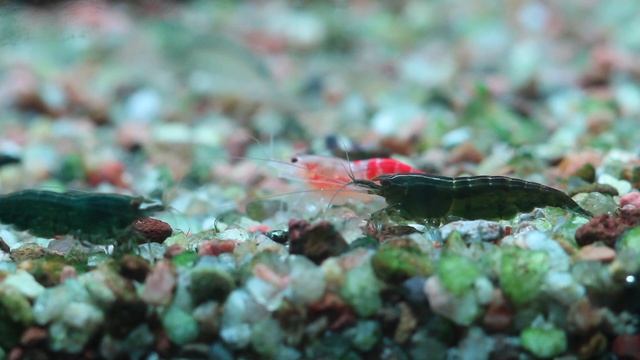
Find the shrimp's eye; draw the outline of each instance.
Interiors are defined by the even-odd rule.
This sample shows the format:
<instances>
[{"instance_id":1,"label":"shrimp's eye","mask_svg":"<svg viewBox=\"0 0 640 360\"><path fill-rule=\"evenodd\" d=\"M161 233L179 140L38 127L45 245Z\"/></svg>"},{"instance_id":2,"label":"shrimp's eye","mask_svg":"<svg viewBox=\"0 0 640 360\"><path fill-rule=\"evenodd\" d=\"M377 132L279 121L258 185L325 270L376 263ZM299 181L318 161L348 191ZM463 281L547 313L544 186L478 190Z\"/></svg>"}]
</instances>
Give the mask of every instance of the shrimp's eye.
<instances>
[{"instance_id":1,"label":"shrimp's eye","mask_svg":"<svg viewBox=\"0 0 640 360\"><path fill-rule=\"evenodd\" d=\"M294 163L298 162L298 158L297 157L293 157L291 160L292 163Z\"/></svg>"}]
</instances>

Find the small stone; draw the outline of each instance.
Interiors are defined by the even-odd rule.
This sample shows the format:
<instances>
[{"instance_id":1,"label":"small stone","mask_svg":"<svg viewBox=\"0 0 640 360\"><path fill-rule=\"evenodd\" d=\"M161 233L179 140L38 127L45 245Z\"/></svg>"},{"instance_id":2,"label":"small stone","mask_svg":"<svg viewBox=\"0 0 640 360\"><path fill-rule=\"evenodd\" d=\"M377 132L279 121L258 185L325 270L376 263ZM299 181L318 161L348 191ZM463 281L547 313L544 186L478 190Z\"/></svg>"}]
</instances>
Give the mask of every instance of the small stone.
<instances>
[{"instance_id":1,"label":"small stone","mask_svg":"<svg viewBox=\"0 0 640 360\"><path fill-rule=\"evenodd\" d=\"M146 278L150 270L151 270L149 264L142 258L138 256L128 254L124 255L120 261L120 268L119 272L123 277L134 280L139 282L143 282Z\"/></svg>"},{"instance_id":2,"label":"small stone","mask_svg":"<svg viewBox=\"0 0 640 360\"><path fill-rule=\"evenodd\" d=\"M313 261L314 263L319 264L325 259L329 257L336 256L348 250L348 245L339 232L328 222L321 222L311 225L305 221L301 220L291 220L289 223L290 253L304 255Z\"/></svg>"},{"instance_id":3,"label":"small stone","mask_svg":"<svg viewBox=\"0 0 640 360\"><path fill-rule=\"evenodd\" d=\"M523 347L537 357L542 358L551 358L559 355L565 352L567 348L567 338L565 333L560 329L552 327L530 327L523 330L520 336Z\"/></svg>"},{"instance_id":4,"label":"small stone","mask_svg":"<svg viewBox=\"0 0 640 360\"><path fill-rule=\"evenodd\" d=\"M582 247L579 251L577 255L578 259L586 261L596 261L609 262L616 258L616 251L606 246L587 245Z\"/></svg>"},{"instance_id":5,"label":"small stone","mask_svg":"<svg viewBox=\"0 0 640 360\"><path fill-rule=\"evenodd\" d=\"M167 335L172 342L178 345L184 345L196 339L199 333L197 321L188 313L175 306L171 306L162 318L162 323Z\"/></svg>"},{"instance_id":6,"label":"small stone","mask_svg":"<svg viewBox=\"0 0 640 360\"><path fill-rule=\"evenodd\" d=\"M76 269L72 266L67 265L62 268L62 270L60 274L60 283L64 283L67 279L73 279L77 278L78 275Z\"/></svg>"},{"instance_id":7,"label":"small stone","mask_svg":"<svg viewBox=\"0 0 640 360\"><path fill-rule=\"evenodd\" d=\"M23 294L12 288L8 288L0 290L0 307L2 308L1 312L6 312L6 316L14 322L23 325L28 325L33 322L33 316L31 310L31 306L28 299Z\"/></svg>"},{"instance_id":8,"label":"small stone","mask_svg":"<svg viewBox=\"0 0 640 360\"><path fill-rule=\"evenodd\" d=\"M344 336L349 339L354 347L360 351L366 352L372 349L380 339L382 335L382 331L378 322L373 320L360 320L355 326L344 331Z\"/></svg>"},{"instance_id":9,"label":"small stone","mask_svg":"<svg viewBox=\"0 0 640 360\"><path fill-rule=\"evenodd\" d=\"M636 334L630 335L626 334L624 335L620 335L614 339L612 347L613 353L621 358L626 359L633 359L635 360L640 359L640 335Z\"/></svg>"},{"instance_id":10,"label":"small stone","mask_svg":"<svg viewBox=\"0 0 640 360\"><path fill-rule=\"evenodd\" d=\"M480 313L480 309L476 300L473 292L468 292L459 297L455 296L446 289L437 276L432 276L426 281L424 290L429 302L430 307L434 313L439 314L448 319L460 325L467 326L471 324Z\"/></svg>"},{"instance_id":11,"label":"small stone","mask_svg":"<svg viewBox=\"0 0 640 360\"><path fill-rule=\"evenodd\" d=\"M609 185L617 189L619 194L623 195L629 193L632 189L632 184L627 181L618 179L608 174L604 173L598 177L598 183L605 184Z\"/></svg>"},{"instance_id":12,"label":"small stone","mask_svg":"<svg viewBox=\"0 0 640 360\"><path fill-rule=\"evenodd\" d=\"M473 326L469 329L465 338L460 343L458 350L458 355L460 359L489 359L490 355L494 348L496 340L491 336L486 335L481 328Z\"/></svg>"},{"instance_id":13,"label":"small stone","mask_svg":"<svg viewBox=\"0 0 640 360\"><path fill-rule=\"evenodd\" d=\"M431 259L426 255L415 249L391 246L383 246L376 252L372 258L372 265L377 277L386 282L393 283L398 283L412 277L419 276L425 277L429 275L433 272L433 265Z\"/></svg>"},{"instance_id":14,"label":"small stone","mask_svg":"<svg viewBox=\"0 0 640 360\"><path fill-rule=\"evenodd\" d=\"M460 296L470 289L480 274L480 273L476 265L470 260L462 256L451 254L447 254L442 256L437 266L437 274L443 286L450 292L456 296Z\"/></svg>"},{"instance_id":15,"label":"small stone","mask_svg":"<svg viewBox=\"0 0 640 360\"><path fill-rule=\"evenodd\" d=\"M94 331L104 322L104 316L102 311L95 306L90 304L79 302L70 302L65 308L63 312L62 317L64 324L72 328L86 332L92 333Z\"/></svg>"},{"instance_id":16,"label":"small stone","mask_svg":"<svg viewBox=\"0 0 640 360\"><path fill-rule=\"evenodd\" d=\"M34 347L44 343L48 337L48 333L47 329L40 327L33 326L26 329L21 336L20 343L25 346L30 347Z\"/></svg>"},{"instance_id":17,"label":"small stone","mask_svg":"<svg viewBox=\"0 0 640 360\"><path fill-rule=\"evenodd\" d=\"M496 290L492 300L486 310L482 322L486 329L497 332L503 332L507 331L513 322L514 315L515 315L514 311L504 298L500 290Z\"/></svg>"},{"instance_id":18,"label":"small stone","mask_svg":"<svg viewBox=\"0 0 640 360\"><path fill-rule=\"evenodd\" d=\"M178 267L191 267L195 265L199 258L199 256L196 252L192 251L183 251L171 258L171 263Z\"/></svg>"},{"instance_id":19,"label":"small stone","mask_svg":"<svg viewBox=\"0 0 640 360\"><path fill-rule=\"evenodd\" d=\"M412 304L417 305L424 303L427 299L425 294L423 290L426 279L425 277L412 277L403 282L402 286L404 295L407 301Z\"/></svg>"},{"instance_id":20,"label":"small stone","mask_svg":"<svg viewBox=\"0 0 640 360\"><path fill-rule=\"evenodd\" d=\"M593 329L598 328L602 322L603 318L603 313L601 309L595 307L586 299L582 299L571 304L567 316L567 327L574 332L584 334L589 332Z\"/></svg>"},{"instance_id":21,"label":"small stone","mask_svg":"<svg viewBox=\"0 0 640 360\"><path fill-rule=\"evenodd\" d=\"M328 320L328 327L332 330L336 330L354 322L355 318L352 308L347 305L342 299L333 293L329 292L326 292L323 298L309 305L309 314L315 317L322 316L326 317Z\"/></svg>"},{"instance_id":22,"label":"small stone","mask_svg":"<svg viewBox=\"0 0 640 360\"><path fill-rule=\"evenodd\" d=\"M194 319L198 322L201 336L209 340L216 338L218 334L220 317L220 305L214 301L207 301L199 305L194 309L193 314Z\"/></svg>"},{"instance_id":23,"label":"small stone","mask_svg":"<svg viewBox=\"0 0 640 360\"><path fill-rule=\"evenodd\" d=\"M588 359L599 358L597 357L605 354L603 353L607 350L609 343L607 337L600 332L598 332L592 336L578 348L578 355L580 359Z\"/></svg>"},{"instance_id":24,"label":"small stone","mask_svg":"<svg viewBox=\"0 0 640 360\"><path fill-rule=\"evenodd\" d=\"M168 305L172 299L172 294L176 284L174 269L168 261L160 261L146 278L143 293L142 291L141 298L147 303L153 305Z\"/></svg>"},{"instance_id":25,"label":"small stone","mask_svg":"<svg viewBox=\"0 0 640 360\"><path fill-rule=\"evenodd\" d=\"M586 224L582 226L576 231L575 238L578 245L583 246L591 244L597 241L601 241L612 248L616 241L621 234L628 229L629 225L622 219L605 213L605 215L595 216Z\"/></svg>"},{"instance_id":26,"label":"small stone","mask_svg":"<svg viewBox=\"0 0 640 360\"><path fill-rule=\"evenodd\" d=\"M400 310L400 318L397 326L394 333L393 339L397 344L402 344L409 340L415 329L418 324L418 320L414 315L410 307L404 302L400 302L398 306Z\"/></svg>"},{"instance_id":27,"label":"small stone","mask_svg":"<svg viewBox=\"0 0 640 360\"><path fill-rule=\"evenodd\" d=\"M448 238L451 233L458 232L462 237L465 243L484 242L492 242L501 239L505 234L503 226L500 223L486 220L478 220L468 221L455 221L447 224L441 227L440 230L442 238Z\"/></svg>"},{"instance_id":28,"label":"small stone","mask_svg":"<svg viewBox=\"0 0 640 360\"><path fill-rule=\"evenodd\" d=\"M37 282L31 274L23 270L19 270L15 273L8 276L4 279L3 284L5 286L11 287L15 289L23 295L31 299L33 299L37 297L44 292L45 288Z\"/></svg>"},{"instance_id":29,"label":"small stone","mask_svg":"<svg viewBox=\"0 0 640 360\"><path fill-rule=\"evenodd\" d=\"M198 248L198 256L217 256L223 253L232 253L236 246L236 242L232 240L210 240L208 241L202 242Z\"/></svg>"},{"instance_id":30,"label":"small stone","mask_svg":"<svg viewBox=\"0 0 640 360\"><path fill-rule=\"evenodd\" d=\"M620 250L620 251L625 250L630 250L636 253L636 254L640 254L640 226L631 229L624 234L620 240L616 245L616 248Z\"/></svg>"},{"instance_id":31,"label":"small stone","mask_svg":"<svg viewBox=\"0 0 640 360\"><path fill-rule=\"evenodd\" d=\"M634 191L620 197L620 207L622 208L628 205L632 206L635 208L640 208L640 192L636 191Z\"/></svg>"},{"instance_id":32,"label":"small stone","mask_svg":"<svg viewBox=\"0 0 640 360\"><path fill-rule=\"evenodd\" d=\"M229 293L235 288L235 282L233 277L220 266L215 266L199 264L190 272L191 281L189 286L189 290L195 304L199 304L205 301L211 300L220 301L224 301Z\"/></svg>"},{"instance_id":33,"label":"small stone","mask_svg":"<svg viewBox=\"0 0 640 360\"><path fill-rule=\"evenodd\" d=\"M589 183L593 183L595 181L596 175L596 170L593 164L589 163L585 163L572 174L572 176L576 176Z\"/></svg>"},{"instance_id":34,"label":"small stone","mask_svg":"<svg viewBox=\"0 0 640 360\"><path fill-rule=\"evenodd\" d=\"M598 215L609 214L615 212L618 207L618 205L615 201L611 195L604 194L600 192L589 192L587 193L579 193L573 196L574 201L584 209L588 211L592 214L597 216Z\"/></svg>"},{"instance_id":35,"label":"small stone","mask_svg":"<svg viewBox=\"0 0 640 360\"><path fill-rule=\"evenodd\" d=\"M382 301L379 294L380 286L371 265L368 262L351 270L346 274L343 285L340 290L340 294L343 299L353 307L357 314L363 317L370 316L376 313L382 305Z\"/></svg>"},{"instance_id":36,"label":"small stone","mask_svg":"<svg viewBox=\"0 0 640 360\"><path fill-rule=\"evenodd\" d=\"M133 230L142 237L140 243L149 242L162 243L166 239L172 235L173 230L169 224L163 221L147 217L145 217L135 221L132 226Z\"/></svg>"},{"instance_id":37,"label":"small stone","mask_svg":"<svg viewBox=\"0 0 640 360\"><path fill-rule=\"evenodd\" d=\"M256 323L252 328L251 343L254 350L259 354L266 357L270 357L274 355L280 347L284 337L279 323L275 319L269 318L265 318Z\"/></svg>"},{"instance_id":38,"label":"small stone","mask_svg":"<svg viewBox=\"0 0 640 360\"><path fill-rule=\"evenodd\" d=\"M165 251L164 256L167 259L171 259L183 252L186 250L183 246L177 244L173 244L173 245L168 246Z\"/></svg>"},{"instance_id":39,"label":"small stone","mask_svg":"<svg viewBox=\"0 0 640 360\"><path fill-rule=\"evenodd\" d=\"M292 255L287 258L287 264L290 268L289 275L290 280L288 286L285 290L285 296L297 303L306 304L312 303L320 299L325 294L326 282L322 270L315 264L305 257Z\"/></svg>"},{"instance_id":40,"label":"small stone","mask_svg":"<svg viewBox=\"0 0 640 360\"><path fill-rule=\"evenodd\" d=\"M502 251L501 258L501 265L499 271L499 278L502 289L507 297L518 305L533 301L538 295L549 267L547 254L539 251L524 250L516 248L507 248Z\"/></svg>"},{"instance_id":41,"label":"small stone","mask_svg":"<svg viewBox=\"0 0 640 360\"><path fill-rule=\"evenodd\" d=\"M46 248L36 244L31 243L23 245L16 249L12 250L10 255L12 260L17 263L27 260L32 259L38 259L44 257L47 253Z\"/></svg>"}]
</instances>

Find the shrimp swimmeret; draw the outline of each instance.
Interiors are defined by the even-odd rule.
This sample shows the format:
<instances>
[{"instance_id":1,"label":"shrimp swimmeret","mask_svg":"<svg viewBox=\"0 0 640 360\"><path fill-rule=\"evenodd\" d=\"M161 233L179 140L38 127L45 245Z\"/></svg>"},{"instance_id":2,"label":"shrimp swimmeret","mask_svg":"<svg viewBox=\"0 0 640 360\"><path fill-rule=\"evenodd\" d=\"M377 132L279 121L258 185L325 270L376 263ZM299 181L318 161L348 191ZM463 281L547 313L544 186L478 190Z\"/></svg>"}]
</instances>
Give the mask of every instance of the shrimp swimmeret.
<instances>
[{"instance_id":1,"label":"shrimp swimmeret","mask_svg":"<svg viewBox=\"0 0 640 360\"><path fill-rule=\"evenodd\" d=\"M313 155L300 155L291 159L292 163L296 165L297 172L296 177L302 178L310 189L316 190L320 194L334 198L334 203L340 203L349 198L356 198L360 200L365 200L371 198L354 186L348 185L355 179L372 180L381 175L399 173L423 173L422 171L398 160L387 158L375 158L363 160L348 161L343 159Z\"/></svg>"}]
</instances>

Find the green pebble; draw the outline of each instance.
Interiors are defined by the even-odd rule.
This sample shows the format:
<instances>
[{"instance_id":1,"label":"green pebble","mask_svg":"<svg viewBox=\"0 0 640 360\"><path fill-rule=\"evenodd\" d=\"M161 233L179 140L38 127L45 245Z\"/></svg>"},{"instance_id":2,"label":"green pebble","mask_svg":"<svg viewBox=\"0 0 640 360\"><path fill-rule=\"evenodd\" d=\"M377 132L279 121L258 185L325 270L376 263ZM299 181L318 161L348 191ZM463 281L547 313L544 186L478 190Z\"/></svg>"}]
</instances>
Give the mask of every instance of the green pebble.
<instances>
[{"instance_id":1,"label":"green pebble","mask_svg":"<svg viewBox=\"0 0 640 360\"><path fill-rule=\"evenodd\" d=\"M433 271L433 265L430 258L416 250L407 248L389 246L380 248L372 258L372 265L375 273L381 280L392 283L399 283L409 278L416 276L429 276Z\"/></svg>"},{"instance_id":2,"label":"green pebble","mask_svg":"<svg viewBox=\"0 0 640 360\"><path fill-rule=\"evenodd\" d=\"M16 290L4 288L0 293L0 305L6 310L9 317L14 321L23 325L27 325L33 322L33 317L31 307L31 305L26 297Z\"/></svg>"},{"instance_id":3,"label":"green pebble","mask_svg":"<svg viewBox=\"0 0 640 360\"><path fill-rule=\"evenodd\" d=\"M451 254L447 254L442 257L437 267L437 275L446 289L456 296L461 296L472 287L476 279L480 276L480 272L476 265L470 260L465 257Z\"/></svg>"},{"instance_id":4,"label":"green pebble","mask_svg":"<svg viewBox=\"0 0 640 360\"><path fill-rule=\"evenodd\" d=\"M626 232L617 244L618 250L628 250L633 251L640 254L640 226L633 228Z\"/></svg>"},{"instance_id":5,"label":"green pebble","mask_svg":"<svg viewBox=\"0 0 640 360\"><path fill-rule=\"evenodd\" d=\"M381 306L382 302L379 294L380 286L370 263L366 263L349 271L346 276L340 291L340 294L344 300L354 308L357 314L363 317L370 316L376 313Z\"/></svg>"},{"instance_id":6,"label":"green pebble","mask_svg":"<svg viewBox=\"0 0 640 360\"><path fill-rule=\"evenodd\" d=\"M18 297L22 297L27 303L27 311L30 310L28 301L15 290L11 290L12 295L6 294L10 291L5 290L0 296L0 347L9 349L16 345L19 341L20 337L25 325L24 320L24 306L23 301L18 299ZM31 315L29 311L29 316Z\"/></svg>"},{"instance_id":7,"label":"green pebble","mask_svg":"<svg viewBox=\"0 0 640 360\"><path fill-rule=\"evenodd\" d=\"M510 248L503 250L501 256L501 263L499 271L499 277L501 286L506 295L517 305L522 305L535 299L538 295L549 267L548 257L545 252L527 250L516 248Z\"/></svg>"},{"instance_id":8,"label":"green pebble","mask_svg":"<svg viewBox=\"0 0 640 360\"><path fill-rule=\"evenodd\" d=\"M196 339L198 335L198 325L196 320L189 314L177 307L173 306L165 313L162 320L163 326L170 340L178 345L184 345Z\"/></svg>"},{"instance_id":9,"label":"green pebble","mask_svg":"<svg viewBox=\"0 0 640 360\"><path fill-rule=\"evenodd\" d=\"M196 252L192 251L183 251L183 252L177 255L172 258L172 263L177 267L191 267L196 263L198 259L198 255Z\"/></svg>"},{"instance_id":10,"label":"green pebble","mask_svg":"<svg viewBox=\"0 0 640 360\"><path fill-rule=\"evenodd\" d=\"M576 176L589 183L593 183L595 181L596 175L596 170L592 163L585 163L584 165L574 172L573 176Z\"/></svg>"},{"instance_id":11,"label":"green pebble","mask_svg":"<svg viewBox=\"0 0 640 360\"><path fill-rule=\"evenodd\" d=\"M49 340L51 349L55 351L62 351L75 354L80 353L83 349L85 345L93 335L93 332L83 331L80 329L72 329L61 322L56 321L49 326Z\"/></svg>"},{"instance_id":12,"label":"green pebble","mask_svg":"<svg viewBox=\"0 0 640 360\"><path fill-rule=\"evenodd\" d=\"M618 207L618 205L611 195L607 195L599 192L591 192L589 193L580 193L574 196L573 198L581 207L590 212L595 216L615 212Z\"/></svg>"},{"instance_id":13,"label":"green pebble","mask_svg":"<svg viewBox=\"0 0 640 360\"><path fill-rule=\"evenodd\" d=\"M195 303L199 304L205 301L210 300L223 301L235 286L235 282L232 276L226 272L213 266L198 266L191 271L191 281L189 289L191 295Z\"/></svg>"},{"instance_id":14,"label":"green pebble","mask_svg":"<svg viewBox=\"0 0 640 360\"><path fill-rule=\"evenodd\" d=\"M283 334L278 321L272 318L267 318L260 321L253 326L251 337L251 343L253 348L258 354L269 357L274 355L280 349L283 338Z\"/></svg>"},{"instance_id":15,"label":"green pebble","mask_svg":"<svg viewBox=\"0 0 640 360\"><path fill-rule=\"evenodd\" d=\"M561 329L553 328L529 327L522 331L520 338L523 347L534 355L539 358L551 358L559 355L566 351L567 347L567 340L566 335Z\"/></svg>"},{"instance_id":16,"label":"green pebble","mask_svg":"<svg viewBox=\"0 0 640 360\"><path fill-rule=\"evenodd\" d=\"M372 349L377 344L381 337L382 333L378 321L368 320L359 321L354 327L345 330L344 334L351 342L353 346L360 351L366 352Z\"/></svg>"}]
</instances>

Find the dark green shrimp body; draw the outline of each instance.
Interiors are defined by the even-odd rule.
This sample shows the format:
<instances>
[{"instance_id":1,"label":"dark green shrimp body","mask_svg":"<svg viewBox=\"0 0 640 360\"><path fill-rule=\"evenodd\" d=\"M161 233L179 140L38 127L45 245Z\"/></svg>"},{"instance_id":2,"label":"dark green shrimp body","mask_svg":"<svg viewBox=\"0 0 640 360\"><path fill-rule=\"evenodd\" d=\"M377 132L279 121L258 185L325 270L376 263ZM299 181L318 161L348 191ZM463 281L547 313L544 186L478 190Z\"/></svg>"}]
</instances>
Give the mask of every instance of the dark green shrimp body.
<instances>
[{"instance_id":1,"label":"dark green shrimp body","mask_svg":"<svg viewBox=\"0 0 640 360\"><path fill-rule=\"evenodd\" d=\"M160 209L159 205L143 209L144 197L133 197L119 194L91 193L74 191L61 193L43 190L24 190L0 196L0 223L11 225L19 230L27 231L36 236L47 237L69 234L78 238L91 241L113 239L136 220Z\"/></svg>"},{"instance_id":2,"label":"dark green shrimp body","mask_svg":"<svg viewBox=\"0 0 640 360\"><path fill-rule=\"evenodd\" d=\"M378 183L359 180L354 183L369 189L370 193L384 197L388 205L401 210L412 218L421 219L441 218L449 216L471 219L509 218L520 212L527 212L537 207L553 206L568 209L584 216L591 217L590 213L583 209L562 191L540 184L510 177L496 176L448 177L419 174L403 174L382 175L377 178Z\"/></svg>"}]
</instances>

